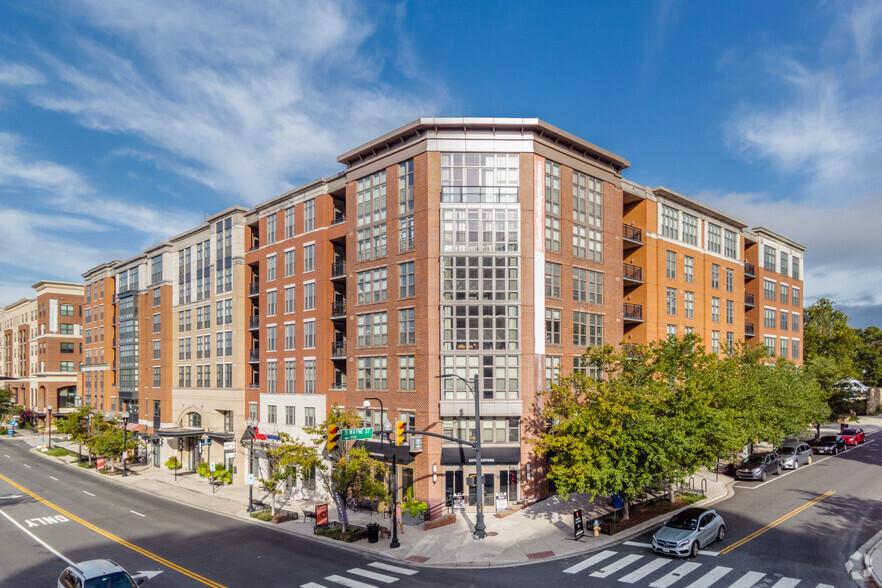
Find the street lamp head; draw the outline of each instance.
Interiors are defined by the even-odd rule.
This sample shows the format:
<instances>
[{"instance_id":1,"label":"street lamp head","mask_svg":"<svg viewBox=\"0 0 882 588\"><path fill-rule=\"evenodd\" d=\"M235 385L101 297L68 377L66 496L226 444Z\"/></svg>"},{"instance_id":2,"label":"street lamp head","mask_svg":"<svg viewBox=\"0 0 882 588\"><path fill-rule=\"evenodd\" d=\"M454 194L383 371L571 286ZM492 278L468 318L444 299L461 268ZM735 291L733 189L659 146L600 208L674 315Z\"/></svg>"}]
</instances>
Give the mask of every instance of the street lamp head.
<instances>
[{"instance_id":1,"label":"street lamp head","mask_svg":"<svg viewBox=\"0 0 882 588\"><path fill-rule=\"evenodd\" d=\"M120 415L122 419L127 420L130 418L130 414L129 411L124 411L120 413Z\"/></svg>"},{"instance_id":2,"label":"street lamp head","mask_svg":"<svg viewBox=\"0 0 882 588\"><path fill-rule=\"evenodd\" d=\"M371 406L371 403L369 399L365 399L363 403L363 407L368 408Z\"/></svg>"},{"instance_id":3,"label":"street lamp head","mask_svg":"<svg viewBox=\"0 0 882 588\"><path fill-rule=\"evenodd\" d=\"M53 410L53 406L51 405L47 405L47 410L51 412Z\"/></svg>"}]
</instances>

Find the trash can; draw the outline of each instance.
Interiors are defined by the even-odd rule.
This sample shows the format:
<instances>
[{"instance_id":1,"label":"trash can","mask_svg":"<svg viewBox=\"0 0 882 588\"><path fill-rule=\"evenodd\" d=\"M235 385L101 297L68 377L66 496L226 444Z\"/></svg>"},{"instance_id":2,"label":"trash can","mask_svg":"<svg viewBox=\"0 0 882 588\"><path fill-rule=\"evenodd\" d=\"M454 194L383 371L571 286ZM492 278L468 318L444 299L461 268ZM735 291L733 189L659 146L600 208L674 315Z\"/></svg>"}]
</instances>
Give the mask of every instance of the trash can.
<instances>
[{"instance_id":1,"label":"trash can","mask_svg":"<svg viewBox=\"0 0 882 588\"><path fill-rule=\"evenodd\" d=\"M379 523L368 523L367 525L368 543L378 543L379 539Z\"/></svg>"}]
</instances>

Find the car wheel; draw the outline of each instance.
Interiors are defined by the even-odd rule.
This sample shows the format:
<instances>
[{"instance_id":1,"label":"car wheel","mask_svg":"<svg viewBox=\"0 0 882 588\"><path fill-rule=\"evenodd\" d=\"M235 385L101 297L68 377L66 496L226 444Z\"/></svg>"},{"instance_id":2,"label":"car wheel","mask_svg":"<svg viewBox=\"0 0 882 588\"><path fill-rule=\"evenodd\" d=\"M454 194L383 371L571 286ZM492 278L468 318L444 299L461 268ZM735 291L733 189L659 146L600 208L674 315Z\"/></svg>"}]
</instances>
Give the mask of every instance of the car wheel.
<instances>
[{"instance_id":1,"label":"car wheel","mask_svg":"<svg viewBox=\"0 0 882 588\"><path fill-rule=\"evenodd\" d=\"M697 557L700 548L698 540L696 539L693 543L691 547L690 554L690 556L694 558Z\"/></svg>"},{"instance_id":2,"label":"car wheel","mask_svg":"<svg viewBox=\"0 0 882 588\"><path fill-rule=\"evenodd\" d=\"M726 532L725 527L725 525L721 525L718 530L717 536L717 540L721 542L725 539Z\"/></svg>"},{"instance_id":3,"label":"car wheel","mask_svg":"<svg viewBox=\"0 0 882 588\"><path fill-rule=\"evenodd\" d=\"M799 468L799 462L797 458L794 462L793 469L796 470Z\"/></svg>"},{"instance_id":4,"label":"car wheel","mask_svg":"<svg viewBox=\"0 0 882 588\"><path fill-rule=\"evenodd\" d=\"M838 454L838 448L834 447L832 454L834 455L834 456Z\"/></svg>"},{"instance_id":5,"label":"car wheel","mask_svg":"<svg viewBox=\"0 0 882 588\"><path fill-rule=\"evenodd\" d=\"M781 471L781 467L779 463L776 467L775 475L780 475Z\"/></svg>"},{"instance_id":6,"label":"car wheel","mask_svg":"<svg viewBox=\"0 0 882 588\"><path fill-rule=\"evenodd\" d=\"M761 481L765 482L766 481L768 476L766 471L764 469L761 474Z\"/></svg>"}]
</instances>

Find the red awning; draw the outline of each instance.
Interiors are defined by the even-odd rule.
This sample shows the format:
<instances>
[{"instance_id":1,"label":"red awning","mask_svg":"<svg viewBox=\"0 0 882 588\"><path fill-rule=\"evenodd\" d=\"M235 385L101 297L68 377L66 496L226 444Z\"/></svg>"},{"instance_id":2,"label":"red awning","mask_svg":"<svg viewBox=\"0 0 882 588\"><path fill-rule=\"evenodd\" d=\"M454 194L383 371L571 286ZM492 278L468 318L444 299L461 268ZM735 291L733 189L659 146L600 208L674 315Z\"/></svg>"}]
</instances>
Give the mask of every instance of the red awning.
<instances>
[{"instance_id":1,"label":"red awning","mask_svg":"<svg viewBox=\"0 0 882 588\"><path fill-rule=\"evenodd\" d=\"M139 430L139 424L137 423L131 423L131 422L126 424L126 430L132 432L138 432Z\"/></svg>"}]
</instances>

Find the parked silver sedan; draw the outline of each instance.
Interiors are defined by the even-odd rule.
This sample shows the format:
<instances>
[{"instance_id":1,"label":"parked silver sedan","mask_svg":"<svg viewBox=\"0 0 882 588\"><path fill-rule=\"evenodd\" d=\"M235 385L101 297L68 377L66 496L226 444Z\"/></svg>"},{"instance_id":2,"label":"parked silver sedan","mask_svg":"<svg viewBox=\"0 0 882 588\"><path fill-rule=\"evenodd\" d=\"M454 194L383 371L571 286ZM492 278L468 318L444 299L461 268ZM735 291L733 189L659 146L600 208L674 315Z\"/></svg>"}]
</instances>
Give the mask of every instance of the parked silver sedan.
<instances>
[{"instance_id":1,"label":"parked silver sedan","mask_svg":"<svg viewBox=\"0 0 882 588\"><path fill-rule=\"evenodd\" d=\"M723 541L726 532L724 520L715 510L695 507L691 507L679 512L652 535L652 548L654 552L683 557L696 557L700 549L716 540Z\"/></svg>"},{"instance_id":2,"label":"parked silver sedan","mask_svg":"<svg viewBox=\"0 0 882 588\"><path fill-rule=\"evenodd\" d=\"M796 469L801 465L810 465L812 461L813 450L806 442L795 442L793 443L786 443L777 449L782 468L787 469Z\"/></svg>"}]
</instances>

